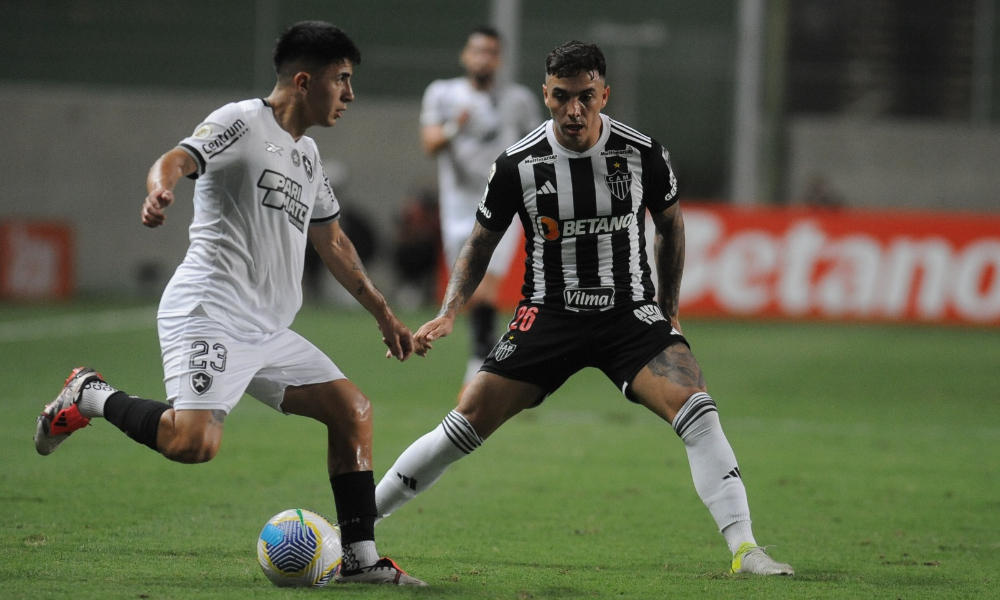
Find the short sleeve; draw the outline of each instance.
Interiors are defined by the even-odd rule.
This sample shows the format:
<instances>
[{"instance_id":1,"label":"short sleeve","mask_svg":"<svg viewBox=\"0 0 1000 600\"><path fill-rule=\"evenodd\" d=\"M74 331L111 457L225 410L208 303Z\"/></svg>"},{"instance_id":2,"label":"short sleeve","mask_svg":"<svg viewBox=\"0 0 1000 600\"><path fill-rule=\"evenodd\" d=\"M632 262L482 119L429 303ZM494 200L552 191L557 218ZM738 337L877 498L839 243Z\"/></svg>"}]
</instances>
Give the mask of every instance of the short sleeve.
<instances>
[{"instance_id":1,"label":"short sleeve","mask_svg":"<svg viewBox=\"0 0 1000 600\"><path fill-rule=\"evenodd\" d=\"M479 222L486 229L501 232L507 229L523 198L518 174L516 166L502 155L491 168L487 186L482 199L479 204L476 215Z\"/></svg>"},{"instance_id":2,"label":"short sleeve","mask_svg":"<svg viewBox=\"0 0 1000 600\"><path fill-rule=\"evenodd\" d=\"M644 199L649 210L654 213L662 212L677 202L677 193L678 189L677 182L670 160L669 152L655 141L648 156L649 163L646 167L647 179L644 185Z\"/></svg>"},{"instance_id":3,"label":"short sleeve","mask_svg":"<svg viewBox=\"0 0 1000 600\"><path fill-rule=\"evenodd\" d=\"M197 164L197 170L189 177L196 179L210 169L221 168L238 160L241 150L240 145L249 129L244 113L235 102L222 107L212 113L196 127L193 133L179 143L180 147L190 154Z\"/></svg>"},{"instance_id":4,"label":"short sleeve","mask_svg":"<svg viewBox=\"0 0 1000 600\"><path fill-rule=\"evenodd\" d=\"M443 97L445 93L445 82L441 81L435 81L429 85L424 94L421 105L420 122L421 126L440 125L447 121L447 115L444 114Z\"/></svg>"},{"instance_id":5,"label":"short sleeve","mask_svg":"<svg viewBox=\"0 0 1000 600\"><path fill-rule=\"evenodd\" d=\"M322 177L322 183L319 187L317 195L310 220L310 225L325 223L338 219L340 215L339 201L337 200L324 170L323 165L317 154L317 161L320 176Z\"/></svg>"}]
</instances>

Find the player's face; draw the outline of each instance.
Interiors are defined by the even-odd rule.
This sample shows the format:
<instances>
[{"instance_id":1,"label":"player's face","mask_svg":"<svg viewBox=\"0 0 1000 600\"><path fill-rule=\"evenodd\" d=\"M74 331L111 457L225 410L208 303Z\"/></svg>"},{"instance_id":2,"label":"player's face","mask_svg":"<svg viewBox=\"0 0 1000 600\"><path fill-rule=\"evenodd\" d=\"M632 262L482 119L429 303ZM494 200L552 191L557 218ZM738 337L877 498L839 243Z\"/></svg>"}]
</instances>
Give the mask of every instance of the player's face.
<instances>
[{"instance_id":1,"label":"player's face","mask_svg":"<svg viewBox=\"0 0 1000 600\"><path fill-rule=\"evenodd\" d=\"M461 56L461 61L467 72L468 76L483 83L492 81L501 63L501 49L499 40L490 36L481 34L474 34L469 38Z\"/></svg>"},{"instance_id":2,"label":"player's face","mask_svg":"<svg viewBox=\"0 0 1000 600\"><path fill-rule=\"evenodd\" d=\"M306 100L311 120L317 125L327 127L333 126L343 116L348 104L354 100L354 95L351 83L351 77L353 73L353 65L348 59L340 63L333 64L315 74L311 79Z\"/></svg>"},{"instance_id":3,"label":"player's face","mask_svg":"<svg viewBox=\"0 0 1000 600\"><path fill-rule=\"evenodd\" d=\"M555 125L554 129L557 140L565 148L581 153L596 144L600 137L602 124L600 113L607 102L609 94L609 87L605 85L604 79L595 72L582 72L574 76L561 78L548 75L543 90L545 105L549 110Z\"/></svg>"}]
</instances>

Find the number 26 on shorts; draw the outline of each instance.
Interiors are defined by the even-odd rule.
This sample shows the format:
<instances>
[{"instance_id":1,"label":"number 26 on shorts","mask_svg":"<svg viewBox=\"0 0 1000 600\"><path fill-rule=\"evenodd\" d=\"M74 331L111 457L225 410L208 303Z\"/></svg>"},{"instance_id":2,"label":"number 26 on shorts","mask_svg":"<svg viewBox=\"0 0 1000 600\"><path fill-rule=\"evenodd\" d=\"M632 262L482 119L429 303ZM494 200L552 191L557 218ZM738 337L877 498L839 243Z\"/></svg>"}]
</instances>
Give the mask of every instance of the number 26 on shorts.
<instances>
[{"instance_id":1,"label":"number 26 on shorts","mask_svg":"<svg viewBox=\"0 0 1000 600\"><path fill-rule=\"evenodd\" d=\"M524 305L518 307L515 318L514 318L509 327L510 330L517 330L525 332L529 330L533 324L539 308L533 306L529 307Z\"/></svg>"}]
</instances>

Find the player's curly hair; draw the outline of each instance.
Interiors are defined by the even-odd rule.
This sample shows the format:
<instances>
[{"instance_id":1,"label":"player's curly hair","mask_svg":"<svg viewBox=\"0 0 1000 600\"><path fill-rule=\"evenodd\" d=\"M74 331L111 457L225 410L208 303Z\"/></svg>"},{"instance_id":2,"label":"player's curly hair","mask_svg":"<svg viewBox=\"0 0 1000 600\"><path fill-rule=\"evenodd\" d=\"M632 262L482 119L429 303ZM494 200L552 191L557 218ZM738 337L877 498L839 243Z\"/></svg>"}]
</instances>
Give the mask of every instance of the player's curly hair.
<instances>
[{"instance_id":1,"label":"player's curly hair","mask_svg":"<svg viewBox=\"0 0 1000 600\"><path fill-rule=\"evenodd\" d=\"M280 76L290 75L293 69L297 71L303 67L307 70L313 70L346 60L356 65L361 63L361 54L359 49L343 30L329 23L321 21L303 21L290 26L278 39L274 49L273 60L276 73Z\"/></svg>"},{"instance_id":2,"label":"player's curly hair","mask_svg":"<svg viewBox=\"0 0 1000 600\"><path fill-rule=\"evenodd\" d=\"M581 73L594 73L603 78L606 71L606 62L602 51L594 44L572 40L561 45L552 50L546 59L546 74L559 78L573 77Z\"/></svg>"}]
</instances>

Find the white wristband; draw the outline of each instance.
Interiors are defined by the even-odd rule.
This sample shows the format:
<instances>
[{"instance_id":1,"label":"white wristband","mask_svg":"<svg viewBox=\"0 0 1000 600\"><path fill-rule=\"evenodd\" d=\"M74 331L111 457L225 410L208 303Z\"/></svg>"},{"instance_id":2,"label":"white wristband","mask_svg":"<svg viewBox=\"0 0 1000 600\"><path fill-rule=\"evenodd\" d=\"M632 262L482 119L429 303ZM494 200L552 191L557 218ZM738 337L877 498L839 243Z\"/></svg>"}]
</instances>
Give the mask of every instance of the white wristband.
<instances>
[{"instance_id":1,"label":"white wristband","mask_svg":"<svg viewBox=\"0 0 1000 600\"><path fill-rule=\"evenodd\" d=\"M459 130L459 126L457 122L453 121L447 121L442 127L442 132L446 139L451 140L456 136Z\"/></svg>"}]
</instances>

